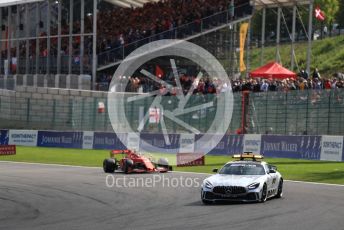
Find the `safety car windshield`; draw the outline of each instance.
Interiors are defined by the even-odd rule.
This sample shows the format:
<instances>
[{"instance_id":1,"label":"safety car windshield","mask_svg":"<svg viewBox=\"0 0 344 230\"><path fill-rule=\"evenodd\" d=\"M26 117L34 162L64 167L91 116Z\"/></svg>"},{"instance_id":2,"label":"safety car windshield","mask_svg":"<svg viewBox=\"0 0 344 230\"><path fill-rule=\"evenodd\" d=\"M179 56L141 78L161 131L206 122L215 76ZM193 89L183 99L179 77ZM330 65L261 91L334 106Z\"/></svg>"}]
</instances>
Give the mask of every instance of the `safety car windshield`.
<instances>
[{"instance_id":1,"label":"safety car windshield","mask_svg":"<svg viewBox=\"0 0 344 230\"><path fill-rule=\"evenodd\" d=\"M220 171L219 174L234 175L264 175L265 173L264 167L262 165L258 164L240 164L237 163L233 164L228 164L223 167Z\"/></svg>"}]
</instances>

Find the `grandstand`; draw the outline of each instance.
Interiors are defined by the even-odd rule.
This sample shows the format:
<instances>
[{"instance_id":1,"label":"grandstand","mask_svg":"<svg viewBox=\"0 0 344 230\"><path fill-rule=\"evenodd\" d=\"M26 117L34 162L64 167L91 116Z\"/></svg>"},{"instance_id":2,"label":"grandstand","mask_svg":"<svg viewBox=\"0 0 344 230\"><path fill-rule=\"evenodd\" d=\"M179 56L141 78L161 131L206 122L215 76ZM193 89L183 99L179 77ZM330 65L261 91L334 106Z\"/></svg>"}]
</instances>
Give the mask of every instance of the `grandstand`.
<instances>
[{"instance_id":1,"label":"grandstand","mask_svg":"<svg viewBox=\"0 0 344 230\"><path fill-rule=\"evenodd\" d=\"M96 89L96 84L101 81L103 73L113 72L117 65L132 51L136 48L151 41L168 38L191 39L222 28L235 20L252 15L252 9L248 1L238 0L232 2L224 0L188 1L109 1L86 0L58 1L10 1L0 6L0 22L2 29L0 36L1 45L0 66L0 75L5 77L11 83L2 85L13 85L17 83L16 76L21 75L24 83L30 84L32 77L34 86L39 81L46 82L44 86L60 87L60 81L56 79L56 84L49 84L49 76L65 78L69 75L90 75L92 79L92 88ZM232 12L228 9L232 3L236 10ZM43 75L46 79L42 80ZM193 11L189 11L192 7Z\"/></svg>"},{"instance_id":2,"label":"grandstand","mask_svg":"<svg viewBox=\"0 0 344 230\"><path fill-rule=\"evenodd\" d=\"M250 21L254 9L263 11L269 7L295 7L295 1L278 0L274 1L262 0L256 1L237 0L233 1L221 0L188 1L176 0L159 1L135 0L118 1L114 0L103 1L90 0L57 1L15 1L0 5L0 22L2 29L0 36L1 45L0 66L0 88L10 89L1 91L0 106L2 112L0 124L5 128L29 129L80 130L113 131L109 119L102 113L97 112L98 103L107 103L107 93L82 91L88 89L108 90L109 83L116 68L127 55L137 48L150 42L162 39L179 39L188 40L206 49L219 60L230 77L235 80L238 76L237 49L239 41L238 25L242 22ZM292 134L341 134L343 130L341 116L336 116L343 112L343 96L340 90L330 92L318 92L308 91L256 93L249 96L247 110L235 109L233 113L232 122L228 132L233 133L243 128L242 123L247 126L244 131L251 133ZM133 95L140 91L144 93L160 88L138 75L123 89ZM204 83L209 85L196 90L208 95L202 96L194 96L194 100L213 100L214 96L206 87L219 88L215 81L209 75ZM127 114L138 114L140 106L148 111L149 100L130 104L127 108ZM198 69L191 63L180 59L178 64L186 74L193 77ZM207 131L207 120L190 119L199 130ZM234 94L235 108L241 108L242 94ZM153 61L145 66L153 72L157 64ZM132 124L138 125L138 116L129 115ZM149 84L134 88L135 79ZM169 62L159 60L159 64L164 71ZM173 124L167 124L169 130L178 131ZM263 30L261 42L264 49L265 32ZM249 70L249 50L247 50L247 73ZM297 1L297 4L307 4L313 1ZM276 47L278 53L279 40L277 38ZM127 131L119 125L118 130ZM168 96L173 102L173 95ZM146 131L159 132L153 129Z\"/></svg>"},{"instance_id":3,"label":"grandstand","mask_svg":"<svg viewBox=\"0 0 344 230\"><path fill-rule=\"evenodd\" d=\"M235 25L243 21L249 21L253 11L253 7L260 10L269 7L279 7L300 5L310 3L310 0L294 1L284 0L272 1L264 0L260 1L238 0L203 0L186 1L128 0L123 1L113 0L102 1L94 0L76 0L68 1L64 0L54 1L43 0L39 1L8 1L0 6L0 22L2 29L0 36L1 45L0 66L0 75L5 77L11 83L2 85L16 85L16 75L22 75L24 85L33 79L33 85L40 81L45 82L43 86L56 87L66 85L57 80L51 85L49 78L69 78L68 75L89 75L92 79L90 86L94 89L107 89L106 85L108 76L112 74L116 68L127 55L137 48L149 42L161 39L180 39L189 40L209 50L215 49L219 52L213 54L218 58L223 60L231 76L236 72L233 61L238 38L237 33L228 30L228 25ZM227 57L220 57L217 53L227 54Z\"/></svg>"}]
</instances>

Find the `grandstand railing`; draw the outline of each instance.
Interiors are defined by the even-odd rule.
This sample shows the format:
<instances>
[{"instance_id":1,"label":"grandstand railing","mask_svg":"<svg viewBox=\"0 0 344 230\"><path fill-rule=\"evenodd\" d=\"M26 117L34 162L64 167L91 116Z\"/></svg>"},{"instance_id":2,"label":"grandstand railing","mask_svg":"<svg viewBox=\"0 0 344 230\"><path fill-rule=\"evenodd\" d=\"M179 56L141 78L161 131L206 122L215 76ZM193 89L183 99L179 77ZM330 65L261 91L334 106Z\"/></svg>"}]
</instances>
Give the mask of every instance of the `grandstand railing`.
<instances>
[{"instance_id":1,"label":"grandstand railing","mask_svg":"<svg viewBox=\"0 0 344 230\"><path fill-rule=\"evenodd\" d=\"M334 90L315 90L280 92L251 93L249 97L247 133L297 135L344 135L344 89ZM75 131L113 131L107 112L107 92L84 92L86 96L81 92L65 93L49 94L49 96L40 96L38 92L29 93L0 90L0 127L11 129L29 129ZM125 118L131 124L133 129L138 126L141 113L149 110L152 98L128 103L125 108ZM203 111L196 112L182 118L202 132L206 131L214 111L210 108ZM234 102L232 120L227 133L234 133L241 128L242 118L242 93L234 93ZM209 101L216 100L216 95L194 95L191 99L197 104L201 96L201 101ZM171 121L166 120L166 126L169 132L186 132ZM145 132L157 133L162 131L158 124L146 124ZM124 123L114 124L117 132L129 132L128 127L124 127ZM105 103L105 113L99 113L98 108L99 102ZM177 97L172 96L163 98L171 101L170 105L172 106Z\"/></svg>"},{"instance_id":2,"label":"grandstand railing","mask_svg":"<svg viewBox=\"0 0 344 230\"><path fill-rule=\"evenodd\" d=\"M18 74L14 75L6 76L0 75L0 89L12 90L16 90L17 86L31 87L35 88L36 87L55 88L68 89L78 89L91 90L91 75L83 75L51 74Z\"/></svg>"},{"instance_id":3,"label":"grandstand railing","mask_svg":"<svg viewBox=\"0 0 344 230\"><path fill-rule=\"evenodd\" d=\"M41 55L38 59L38 74L47 74L45 73L53 74L57 74L57 57L53 56L49 57L50 62L49 67L49 72L47 66L48 58ZM26 70L26 58L19 58L17 61L17 74L36 74L36 57L31 57L28 61L28 70ZM71 74L80 74L80 64L81 60L79 55L74 55L70 58L72 59L71 70ZM61 55L61 67L60 74L69 74L69 62L70 56L66 55ZM85 54L83 61L83 73L91 73L92 62L92 58L86 55Z\"/></svg>"},{"instance_id":4,"label":"grandstand railing","mask_svg":"<svg viewBox=\"0 0 344 230\"><path fill-rule=\"evenodd\" d=\"M232 18L230 10L223 11L207 17L192 22L181 26L176 27L170 30L159 33L146 38L141 39L134 42L129 43L122 46L105 51L98 54L98 70L101 70L110 67L119 63L123 60L133 51L137 48L143 45L157 40L166 39L186 39L191 37L196 34L201 34L212 29L221 25L229 24L234 21L246 16L251 15L252 11L251 6L247 3L235 7L235 16Z\"/></svg>"}]
</instances>

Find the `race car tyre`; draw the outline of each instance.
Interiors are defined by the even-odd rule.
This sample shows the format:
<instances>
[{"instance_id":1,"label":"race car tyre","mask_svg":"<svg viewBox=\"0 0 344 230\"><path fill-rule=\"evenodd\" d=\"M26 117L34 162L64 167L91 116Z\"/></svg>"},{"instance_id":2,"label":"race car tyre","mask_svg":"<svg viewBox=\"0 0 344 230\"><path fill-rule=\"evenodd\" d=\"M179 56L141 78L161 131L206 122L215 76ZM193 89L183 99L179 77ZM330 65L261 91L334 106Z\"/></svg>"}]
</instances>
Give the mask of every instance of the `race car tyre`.
<instances>
[{"instance_id":1,"label":"race car tyre","mask_svg":"<svg viewBox=\"0 0 344 230\"><path fill-rule=\"evenodd\" d=\"M103 169L105 173L114 173L114 171L115 171L117 167L116 160L111 158L107 158L109 159L104 159L103 164Z\"/></svg>"},{"instance_id":2,"label":"race car tyre","mask_svg":"<svg viewBox=\"0 0 344 230\"><path fill-rule=\"evenodd\" d=\"M158 161L158 166L162 167L167 168L169 167L169 163L167 159L165 158L160 158Z\"/></svg>"},{"instance_id":3,"label":"race car tyre","mask_svg":"<svg viewBox=\"0 0 344 230\"><path fill-rule=\"evenodd\" d=\"M277 198L281 198L283 195L283 179L281 178L279 183L278 190L276 197Z\"/></svg>"},{"instance_id":4,"label":"race car tyre","mask_svg":"<svg viewBox=\"0 0 344 230\"><path fill-rule=\"evenodd\" d=\"M267 200L268 195L267 190L267 186L268 185L264 184L261 192L261 197L260 202L263 203Z\"/></svg>"},{"instance_id":5,"label":"race car tyre","mask_svg":"<svg viewBox=\"0 0 344 230\"><path fill-rule=\"evenodd\" d=\"M130 169L131 169L133 165L133 161L130 159L125 159L124 161L123 170L125 174L128 174Z\"/></svg>"}]
</instances>

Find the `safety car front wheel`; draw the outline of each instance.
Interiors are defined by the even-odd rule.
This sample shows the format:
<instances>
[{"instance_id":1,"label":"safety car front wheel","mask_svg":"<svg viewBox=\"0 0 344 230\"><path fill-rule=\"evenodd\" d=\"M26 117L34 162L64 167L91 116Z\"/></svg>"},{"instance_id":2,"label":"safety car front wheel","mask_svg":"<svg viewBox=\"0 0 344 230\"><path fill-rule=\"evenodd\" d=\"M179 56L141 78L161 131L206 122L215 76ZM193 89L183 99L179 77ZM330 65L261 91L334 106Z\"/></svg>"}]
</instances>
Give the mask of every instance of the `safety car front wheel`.
<instances>
[{"instance_id":1,"label":"safety car front wheel","mask_svg":"<svg viewBox=\"0 0 344 230\"><path fill-rule=\"evenodd\" d=\"M283 179L281 178L279 183L278 190L277 195L276 193L276 198L281 198L283 195Z\"/></svg>"},{"instance_id":2,"label":"safety car front wheel","mask_svg":"<svg viewBox=\"0 0 344 230\"><path fill-rule=\"evenodd\" d=\"M268 194L267 190L267 186L268 185L264 184L262 190L261 191L261 195L260 202L263 203L267 200Z\"/></svg>"}]
</instances>

